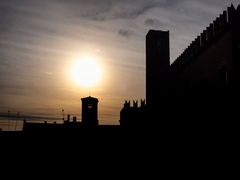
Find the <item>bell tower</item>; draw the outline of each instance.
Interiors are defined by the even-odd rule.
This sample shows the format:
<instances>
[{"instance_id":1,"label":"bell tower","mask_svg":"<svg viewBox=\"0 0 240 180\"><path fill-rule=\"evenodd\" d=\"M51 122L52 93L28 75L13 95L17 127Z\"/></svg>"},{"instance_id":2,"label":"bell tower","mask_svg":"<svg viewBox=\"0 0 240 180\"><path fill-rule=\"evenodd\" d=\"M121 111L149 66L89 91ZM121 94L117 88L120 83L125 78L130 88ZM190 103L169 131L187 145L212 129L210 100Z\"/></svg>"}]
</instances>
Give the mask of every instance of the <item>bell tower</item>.
<instances>
[{"instance_id":1,"label":"bell tower","mask_svg":"<svg viewBox=\"0 0 240 180\"><path fill-rule=\"evenodd\" d=\"M98 126L98 99L90 96L88 97L80 99L82 100L82 123L84 127L93 127Z\"/></svg>"}]
</instances>

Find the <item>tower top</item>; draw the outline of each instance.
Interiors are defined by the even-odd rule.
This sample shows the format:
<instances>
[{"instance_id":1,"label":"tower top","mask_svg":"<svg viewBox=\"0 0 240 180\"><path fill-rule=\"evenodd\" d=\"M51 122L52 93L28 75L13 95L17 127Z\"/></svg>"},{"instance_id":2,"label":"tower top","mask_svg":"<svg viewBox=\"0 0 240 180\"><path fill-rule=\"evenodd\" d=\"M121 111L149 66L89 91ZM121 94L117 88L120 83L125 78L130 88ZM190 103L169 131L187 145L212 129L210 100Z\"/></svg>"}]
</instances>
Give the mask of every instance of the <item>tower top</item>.
<instances>
[{"instance_id":1,"label":"tower top","mask_svg":"<svg viewBox=\"0 0 240 180\"><path fill-rule=\"evenodd\" d=\"M96 127L98 124L98 99L90 96L81 99L82 101L82 123L84 127Z\"/></svg>"},{"instance_id":2,"label":"tower top","mask_svg":"<svg viewBox=\"0 0 240 180\"><path fill-rule=\"evenodd\" d=\"M90 102L88 101L94 102L98 102L98 99L90 96L89 97L81 98L82 101L87 101Z\"/></svg>"},{"instance_id":3,"label":"tower top","mask_svg":"<svg viewBox=\"0 0 240 180\"><path fill-rule=\"evenodd\" d=\"M150 29L147 34L147 36L150 34L154 34L165 33L169 33L169 31L165 31L159 30Z\"/></svg>"}]
</instances>

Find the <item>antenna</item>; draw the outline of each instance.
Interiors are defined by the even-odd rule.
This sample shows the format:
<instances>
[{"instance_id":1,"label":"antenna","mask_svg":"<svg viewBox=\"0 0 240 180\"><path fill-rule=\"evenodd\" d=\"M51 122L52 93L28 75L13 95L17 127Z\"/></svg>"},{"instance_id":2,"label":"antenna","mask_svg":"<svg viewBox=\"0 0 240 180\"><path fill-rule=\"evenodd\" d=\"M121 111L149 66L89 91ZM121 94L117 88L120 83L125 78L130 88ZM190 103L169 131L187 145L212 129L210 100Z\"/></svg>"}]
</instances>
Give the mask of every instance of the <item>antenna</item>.
<instances>
[{"instance_id":1,"label":"antenna","mask_svg":"<svg viewBox=\"0 0 240 180\"><path fill-rule=\"evenodd\" d=\"M64 109L62 109L62 116L63 116L62 120L64 121L64 115L65 117L64 113Z\"/></svg>"}]
</instances>

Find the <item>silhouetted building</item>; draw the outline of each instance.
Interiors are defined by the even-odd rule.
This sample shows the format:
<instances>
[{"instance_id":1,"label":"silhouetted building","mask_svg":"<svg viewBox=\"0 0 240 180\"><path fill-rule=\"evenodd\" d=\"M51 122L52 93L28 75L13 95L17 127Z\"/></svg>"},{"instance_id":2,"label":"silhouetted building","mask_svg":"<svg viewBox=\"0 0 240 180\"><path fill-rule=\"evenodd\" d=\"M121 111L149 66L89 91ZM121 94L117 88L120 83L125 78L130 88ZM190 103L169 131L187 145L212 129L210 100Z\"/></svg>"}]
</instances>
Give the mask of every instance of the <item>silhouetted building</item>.
<instances>
[{"instance_id":1,"label":"silhouetted building","mask_svg":"<svg viewBox=\"0 0 240 180\"><path fill-rule=\"evenodd\" d=\"M99 99L88 96L90 97L83 98L81 99L82 101L82 120L83 126L88 127L93 127L98 126L98 100Z\"/></svg>"},{"instance_id":2,"label":"silhouetted building","mask_svg":"<svg viewBox=\"0 0 240 180\"><path fill-rule=\"evenodd\" d=\"M146 36L146 91L146 97L147 105L149 109L150 110L159 108L159 104L161 104L161 100L165 97L166 93L167 85L169 78L168 74L170 63L169 41L169 31L166 32L162 31L150 30Z\"/></svg>"},{"instance_id":3,"label":"silhouetted building","mask_svg":"<svg viewBox=\"0 0 240 180\"><path fill-rule=\"evenodd\" d=\"M219 121L220 116L226 118L233 114L233 110L232 101L238 102L239 98L239 90L238 86L240 78L240 4L236 10L233 5L225 11L191 43L185 51L170 65L169 52L169 32L150 30L146 37L146 90L147 112L146 124L152 125L168 123L173 120L175 124L180 124L184 126L183 122L186 121L188 125L198 122L200 124L208 119ZM125 124L127 120L137 122L139 116L135 116L130 113L123 115L121 111L121 125Z\"/></svg>"},{"instance_id":4,"label":"silhouetted building","mask_svg":"<svg viewBox=\"0 0 240 180\"><path fill-rule=\"evenodd\" d=\"M228 8L228 11L224 11L214 22L201 33L176 60L170 67L171 78L171 82L172 88L176 89L182 93L187 89L206 87L217 88L225 86L230 83L234 83L235 80L239 71L239 67L238 63L239 59L239 14L239 6L237 10L232 6Z\"/></svg>"},{"instance_id":5,"label":"silhouetted building","mask_svg":"<svg viewBox=\"0 0 240 180\"><path fill-rule=\"evenodd\" d=\"M50 122L44 121L44 123L40 122L28 122L25 120L23 124L23 131L28 132L55 132L68 131L77 130L81 128L82 128L82 122L78 122L76 117L73 117L72 121L71 122L70 115L66 116L68 117L67 120L63 121L63 123L57 123L55 120L54 122Z\"/></svg>"},{"instance_id":6,"label":"silhouetted building","mask_svg":"<svg viewBox=\"0 0 240 180\"><path fill-rule=\"evenodd\" d=\"M225 11L198 36L178 58L174 62L169 68L169 78L168 93L165 95L169 98L169 102L174 103L175 108L173 109L178 115L178 116L188 120L201 121L216 121L214 125L219 124L220 119L223 118L226 120L232 115L234 106L230 106L238 99L238 90L240 66L240 45L240 27L240 6L238 6L237 10L232 6ZM168 109L172 108L171 104L168 104Z\"/></svg>"},{"instance_id":7,"label":"silhouetted building","mask_svg":"<svg viewBox=\"0 0 240 180\"><path fill-rule=\"evenodd\" d=\"M142 106L138 107L138 101L133 101L133 106L131 106L130 101L125 101L124 107L123 108L120 113L120 122L121 126L127 127L131 127L142 126L145 124L146 124L146 115L147 110L146 109L146 105L145 100L141 100L141 105Z\"/></svg>"},{"instance_id":8,"label":"silhouetted building","mask_svg":"<svg viewBox=\"0 0 240 180\"><path fill-rule=\"evenodd\" d=\"M23 127L23 131L30 132L37 132L41 131L42 132L46 131L49 132L60 131L64 131L79 130L85 127L89 128L98 126L98 98L88 97L80 99L82 100L82 120L81 122L77 121L77 117L73 116L72 120L72 122L69 114L67 115L67 119L62 122L64 123L55 123L57 122L52 123L50 122L44 121L44 123L36 122L30 122L24 121ZM114 127L112 126L104 126L104 128Z\"/></svg>"}]
</instances>

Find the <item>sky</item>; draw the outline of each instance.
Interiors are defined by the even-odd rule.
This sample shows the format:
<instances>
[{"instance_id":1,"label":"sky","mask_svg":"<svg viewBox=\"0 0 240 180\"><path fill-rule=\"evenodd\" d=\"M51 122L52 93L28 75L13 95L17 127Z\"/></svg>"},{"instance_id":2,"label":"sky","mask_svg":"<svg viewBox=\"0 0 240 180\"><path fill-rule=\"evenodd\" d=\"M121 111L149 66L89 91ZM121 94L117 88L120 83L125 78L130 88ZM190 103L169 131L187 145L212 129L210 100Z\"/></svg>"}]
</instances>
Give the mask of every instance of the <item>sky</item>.
<instances>
[{"instance_id":1,"label":"sky","mask_svg":"<svg viewBox=\"0 0 240 180\"><path fill-rule=\"evenodd\" d=\"M125 100L136 100L145 99L145 36L150 29L165 30L170 30L170 41L171 63L175 60L192 41L218 16L232 3L236 6L239 0L136 0L132 1L126 0L40 0L0 0L0 116L3 120L7 115L24 117L28 120L57 120L61 121L63 108L65 114L70 114L81 118L81 98L91 95L99 99L99 118L100 124L119 124L120 112ZM72 65L76 59L85 54L89 54L96 57L103 70L103 76L98 85L92 88L84 88L73 82L70 76ZM0 128L7 124L2 120Z\"/></svg>"}]
</instances>

